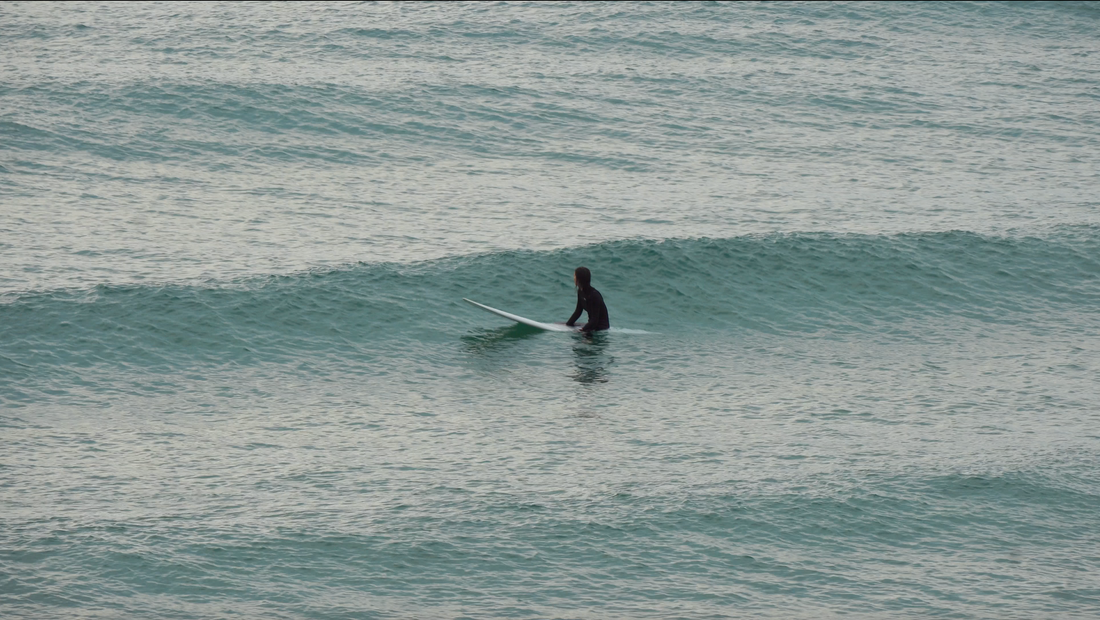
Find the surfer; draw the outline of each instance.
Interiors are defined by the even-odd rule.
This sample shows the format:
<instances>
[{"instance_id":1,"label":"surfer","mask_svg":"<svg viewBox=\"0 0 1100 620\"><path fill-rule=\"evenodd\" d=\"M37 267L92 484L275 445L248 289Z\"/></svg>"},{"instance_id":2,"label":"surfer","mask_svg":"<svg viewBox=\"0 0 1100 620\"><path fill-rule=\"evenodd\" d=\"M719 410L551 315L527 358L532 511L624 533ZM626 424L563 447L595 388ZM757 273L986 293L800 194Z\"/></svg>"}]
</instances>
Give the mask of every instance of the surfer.
<instances>
[{"instance_id":1,"label":"surfer","mask_svg":"<svg viewBox=\"0 0 1100 620\"><path fill-rule=\"evenodd\" d=\"M583 311L587 312L589 321L580 329L586 333L609 329L609 320L607 308L600 293L591 286L591 271L585 267L578 267L574 274L574 282L577 289L578 299L576 309L566 324L572 327L580 316Z\"/></svg>"}]
</instances>

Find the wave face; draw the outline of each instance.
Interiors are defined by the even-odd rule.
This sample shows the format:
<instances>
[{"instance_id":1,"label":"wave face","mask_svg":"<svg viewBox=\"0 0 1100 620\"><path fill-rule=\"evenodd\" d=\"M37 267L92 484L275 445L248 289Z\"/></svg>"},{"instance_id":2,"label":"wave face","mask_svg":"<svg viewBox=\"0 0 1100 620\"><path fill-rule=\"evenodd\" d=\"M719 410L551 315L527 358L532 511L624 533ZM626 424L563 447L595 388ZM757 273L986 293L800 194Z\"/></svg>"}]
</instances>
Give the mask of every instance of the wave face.
<instances>
[{"instance_id":1,"label":"wave face","mask_svg":"<svg viewBox=\"0 0 1100 620\"><path fill-rule=\"evenodd\" d=\"M311 353L361 355L392 339L434 342L475 326L502 323L456 302L469 296L514 312L546 320L563 320L572 310L573 299L569 279L575 265L590 265L620 328L664 331L688 337L701 330L805 335L850 333L866 338L925 338L912 329L939 331L935 324L954 323L960 334L980 324L1030 325L1034 328L1090 329L1100 296L1100 233L1088 226L1048 237L990 237L961 232L877 236L810 234L654 241L619 241L548 252L502 252L407 265L361 264L334 270L248 280L221 286L102 286L92 290L26 294L0 306L8 359L27 367L103 363L171 368L197 362L292 360Z\"/></svg>"},{"instance_id":2,"label":"wave face","mask_svg":"<svg viewBox=\"0 0 1100 620\"><path fill-rule=\"evenodd\" d=\"M1100 366L1100 139L1097 7L1089 3L922 4L522 3L498 4L0 4L0 479L0 608L5 618L801 618L840 617L1095 618L1100 494L1097 370ZM571 273L587 265L608 304L613 330L593 336L533 331L467 305L463 297L546 322L567 319L575 303Z\"/></svg>"}]
</instances>

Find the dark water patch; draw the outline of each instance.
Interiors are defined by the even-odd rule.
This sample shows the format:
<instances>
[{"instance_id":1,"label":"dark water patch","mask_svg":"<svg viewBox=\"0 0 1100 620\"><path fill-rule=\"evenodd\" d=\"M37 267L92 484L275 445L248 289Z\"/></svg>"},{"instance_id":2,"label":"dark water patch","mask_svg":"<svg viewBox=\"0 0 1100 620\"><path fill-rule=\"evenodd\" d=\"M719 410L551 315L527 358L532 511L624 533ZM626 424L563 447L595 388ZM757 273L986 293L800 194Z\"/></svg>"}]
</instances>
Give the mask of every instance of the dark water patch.
<instances>
[{"instance_id":1,"label":"dark water patch","mask_svg":"<svg viewBox=\"0 0 1100 620\"><path fill-rule=\"evenodd\" d=\"M592 102L574 101L571 96L539 94L529 89L475 85L441 87L425 83L395 94L339 84L284 85L280 84L184 83L156 81L107 85L88 81L8 92L7 97L31 109L48 107L50 122L46 128L5 120L9 148L42 153L82 153L115 161L184 161L193 165L209 158L225 162L226 156L254 166L257 161L313 161L362 165L395 158L421 160L426 149L434 152L493 157L556 156L540 137L566 131L581 137L584 128L573 126L583 117L610 133L628 126L627 122L598 113ZM564 155L583 158L583 163L633 169L616 161L624 156L578 150Z\"/></svg>"},{"instance_id":2,"label":"dark water patch","mask_svg":"<svg viewBox=\"0 0 1100 620\"><path fill-rule=\"evenodd\" d=\"M309 616L316 596L340 598L363 614L383 601L413 607L460 603L477 591L482 609L509 604L519 596L531 610L568 609L579 604L610 610L663 608L672 601L691 602L691 617L717 617L733 608L770 613L811 602L834 609L853 605L862 612L903 613L914 605L982 616L1005 610L1005 597L1033 607L1043 592L1055 599L1048 612L1073 610L1093 589L1089 583L1060 582L1073 573L1060 558L1073 543L1058 536L1059 520L1046 500L1036 497L1023 504L974 501L961 506L946 503L910 476L878 483L867 479L843 492L814 490L775 492L735 484L716 495L685 487L637 496L628 492L578 501L574 496L491 494L444 486L425 488L398 501L361 504L366 514L349 514L314 505L260 505L262 521L213 512L196 519L131 522L103 518L56 524L38 537L27 529L3 558L21 566L21 577L6 593L12 603L60 605L56 599L32 600L52 581L92 562L102 569L85 577L84 605L116 603L120 592L131 591L148 598L127 599L128 611L140 611L158 596L194 597L196 604L215 600L231 608L260 599L291 613ZM1076 511L1084 526L1095 525L1095 512ZM371 584L371 598L351 596L365 583ZM1013 484L1042 485L1042 479L1023 476ZM1079 566L1087 570L1096 559L1080 558ZM1055 516L1049 528L1040 519ZM977 585L993 599L976 594ZM1032 528L1014 526L1021 519Z\"/></svg>"}]
</instances>

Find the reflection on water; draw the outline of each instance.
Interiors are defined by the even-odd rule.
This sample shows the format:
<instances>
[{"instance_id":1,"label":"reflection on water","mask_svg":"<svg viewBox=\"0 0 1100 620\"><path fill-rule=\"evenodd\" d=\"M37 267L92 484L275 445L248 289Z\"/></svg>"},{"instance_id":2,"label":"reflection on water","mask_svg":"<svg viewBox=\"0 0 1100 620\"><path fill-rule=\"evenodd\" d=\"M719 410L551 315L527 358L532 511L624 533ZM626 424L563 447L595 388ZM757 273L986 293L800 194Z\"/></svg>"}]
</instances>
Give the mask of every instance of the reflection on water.
<instances>
[{"instance_id":1,"label":"reflection on water","mask_svg":"<svg viewBox=\"0 0 1100 620\"><path fill-rule=\"evenodd\" d=\"M586 384L606 383L610 380L606 367L612 363L613 359L607 354L608 340L606 333L599 333L580 336L573 346L575 370L572 378L579 383Z\"/></svg>"},{"instance_id":2,"label":"reflection on water","mask_svg":"<svg viewBox=\"0 0 1100 620\"><path fill-rule=\"evenodd\" d=\"M501 363L507 360L514 362L510 354L504 353L516 345L545 333L541 330L521 324L515 324L498 328L473 330L460 338L466 352L480 358L482 362L489 362L499 371ZM608 368L615 360L609 354L609 338L606 331L593 334L574 334L567 337L572 340L574 369L570 376L577 383L588 385L608 383L610 378Z\"/></svg>"}]
</instances>

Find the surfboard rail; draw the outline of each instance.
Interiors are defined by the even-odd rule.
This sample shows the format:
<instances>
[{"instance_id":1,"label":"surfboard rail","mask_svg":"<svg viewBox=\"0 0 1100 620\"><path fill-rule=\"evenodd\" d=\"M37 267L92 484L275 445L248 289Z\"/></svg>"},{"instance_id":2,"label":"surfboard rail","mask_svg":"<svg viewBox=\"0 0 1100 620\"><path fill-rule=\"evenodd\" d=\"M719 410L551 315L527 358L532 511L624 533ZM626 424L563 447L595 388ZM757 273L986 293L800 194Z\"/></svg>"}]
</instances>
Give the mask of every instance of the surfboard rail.
<instances>
[{"instance_id":1,"label":"surfboard rail","mask_svg":"<svg viewBox=\"0 0 1100 620\"><path fill-rule=\"evenodd\" d=\"M570 332L579 331L580 327L576 326L571 327L561 323L546 323L537 321L488 306L463 297L463 300L472 305L494 314L513 321L519 323L547 331L564 332Z\"/></svg>"}]
</instances>

